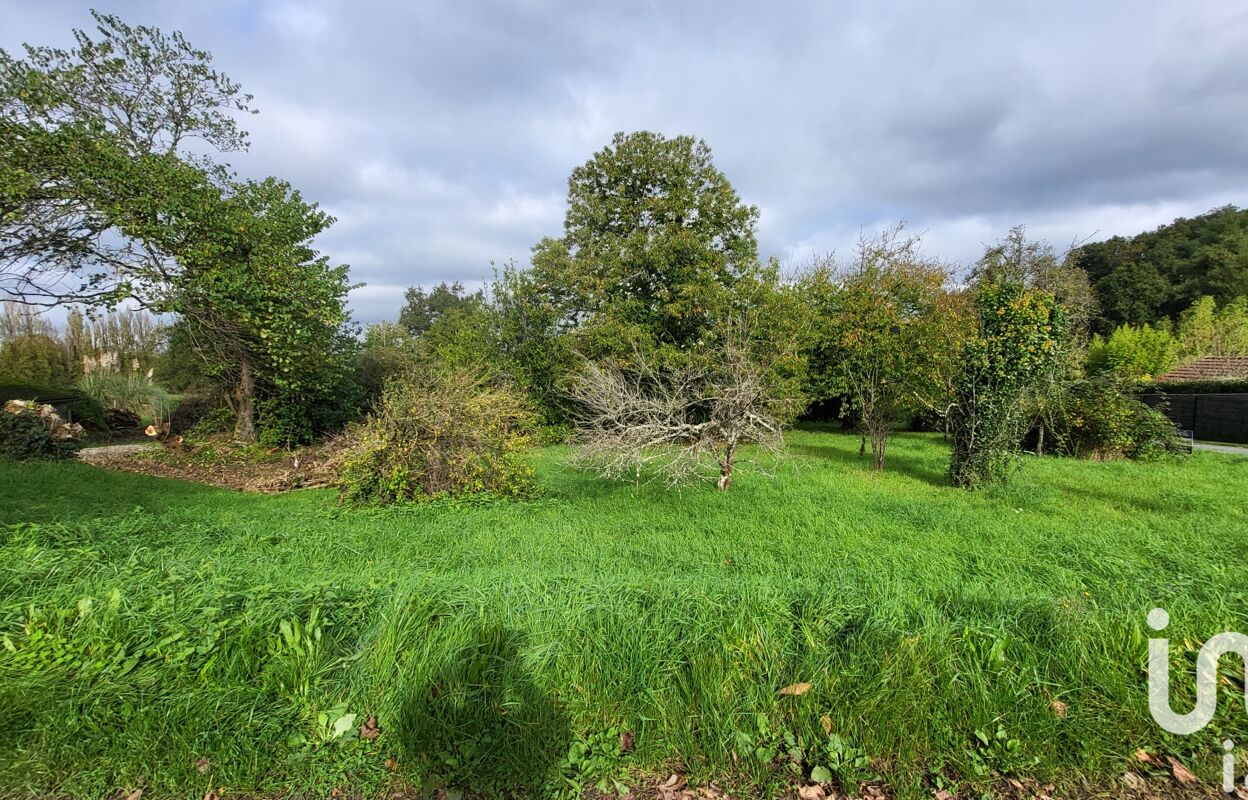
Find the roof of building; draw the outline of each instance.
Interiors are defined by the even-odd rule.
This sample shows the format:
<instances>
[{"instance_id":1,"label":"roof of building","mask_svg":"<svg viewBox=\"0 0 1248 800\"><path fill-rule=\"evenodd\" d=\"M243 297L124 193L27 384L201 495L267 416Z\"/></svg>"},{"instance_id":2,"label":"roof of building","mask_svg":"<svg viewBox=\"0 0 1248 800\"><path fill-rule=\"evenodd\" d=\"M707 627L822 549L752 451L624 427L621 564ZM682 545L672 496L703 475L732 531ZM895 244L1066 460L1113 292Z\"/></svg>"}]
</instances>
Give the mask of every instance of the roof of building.
<instances>
[{"instance_id":1,"label":"roof of building","mask_svg":"<svg viewBox=\"0 0 1248 800\"><path fill-rule=\"evenodd\" d=\"M1199 380L1221 378L1248 378L1248 357L1206 356L1170 371L1156 378L1156 382Z\"/></svg>"}]
</instances>

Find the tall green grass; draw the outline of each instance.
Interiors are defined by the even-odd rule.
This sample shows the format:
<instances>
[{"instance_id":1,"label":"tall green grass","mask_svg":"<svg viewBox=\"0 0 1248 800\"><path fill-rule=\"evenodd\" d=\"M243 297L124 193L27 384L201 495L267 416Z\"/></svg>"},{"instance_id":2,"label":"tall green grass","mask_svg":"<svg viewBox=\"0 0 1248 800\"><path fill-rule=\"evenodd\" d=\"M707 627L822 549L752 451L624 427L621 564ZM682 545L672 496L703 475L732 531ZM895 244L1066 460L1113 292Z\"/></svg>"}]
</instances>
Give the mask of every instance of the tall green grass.
<instances>
[{"instance_id":1,"label":"tall green grass","mask_svg":"<svg viewBox=\"0 0 1248 800\"><path fill-rule=\"evenodd\" d=\"M392 780L466 787L490 797L528 786L530 795L573 793L599 771L681 769L762 795L822 764L846 784L878 775L906 796L929 796L935 784L985 788L1005 774L1067 784L1112 782L1138 746L1173 753L1216 782L1223 736L1248 743L1248 719L1229 658L1224 698L1214 723L1197 737L1168 737L1152 722L1146 703L1147 610L1159 604L1170 610L1176 672L1189 669L1200 641L1221 630L1248 630L1248 460L1210 453L1162 464L1100 463L1030 458L1011 486L975 494L954 490L943 479L947 452L937 437L900 436L885 474L873 473L853 437L810 429L791 435L792 456L770 479L746 470L728 494L701 486L678 493L605 483L566 467L561 449L542 450L535 461L544 496L525 502L466 501L380 511L340 508L328 491L257 497L68 464L0 465L0 637L0 792L92 797L142 785L149 796L202 796L207 787L264 795L338 787L367 794ZM615 729L634 732L635 752L569 760L570 744L593 750ZM333 735L339 719L353 729L374 714L383 732L376 741ZM1190 674L1175 675L1176 710L1193 701ZM777 690L798 681L813 684L806 694L785 697Z\"/></svg>"}]
</instances>

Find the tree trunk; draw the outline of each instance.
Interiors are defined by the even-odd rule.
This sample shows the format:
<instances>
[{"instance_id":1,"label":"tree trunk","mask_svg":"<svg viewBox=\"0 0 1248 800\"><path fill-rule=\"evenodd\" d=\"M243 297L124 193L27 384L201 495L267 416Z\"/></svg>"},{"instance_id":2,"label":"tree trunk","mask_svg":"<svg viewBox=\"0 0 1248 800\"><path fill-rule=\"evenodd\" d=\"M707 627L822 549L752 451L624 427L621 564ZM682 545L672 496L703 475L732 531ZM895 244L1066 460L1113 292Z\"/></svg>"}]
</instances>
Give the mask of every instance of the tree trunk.
<instances>
[{"instance_id":1,"label":"tree trunk","mask_svg":"<svg viewBox=\"0 0 1248 800\"><path fill-rule=\"evenodd\" d=\"M717 485L720 490L726 491L731 487L733 472L734 446L728 445L725 451L725 456L721 463L721 475Z\"/></svg>"},{"instance_id":2,"label":"tree trunk","mask_svg":"<svg viewBox=\"0 0 1248 800\"><path fill-rule=\"evenodd\" d=\"M864 455L866 451L867 441L866 427L860 424L860 443L859 456Z\"/></svg>"},{"instance_id":3,"label":"tree trunk","mask_svg":"<svg viewBox=\"0 0 1248 800\"><path fill-rule=\"evenodd\" d=\"M1043 456L1044 452L1044 439L1045 431L1044 424L1040 423L1038 430L1038 436L1035 454L1038 456Z\"/></svg>"},{"instance_id":4,"label":"tree trunk","mask_svg":"<svg viewBox=\"0 0 1248 800\"><path fill-rule=\"evenodd\" d=\"M240 360L240 371L239 382L235 392L236 402L235 406L236 416L235 439L240 442L252 443L256 442L256 434L254 412L255 383L252 364L248 356L243 356Z\"/></svg>"}]
</instances>

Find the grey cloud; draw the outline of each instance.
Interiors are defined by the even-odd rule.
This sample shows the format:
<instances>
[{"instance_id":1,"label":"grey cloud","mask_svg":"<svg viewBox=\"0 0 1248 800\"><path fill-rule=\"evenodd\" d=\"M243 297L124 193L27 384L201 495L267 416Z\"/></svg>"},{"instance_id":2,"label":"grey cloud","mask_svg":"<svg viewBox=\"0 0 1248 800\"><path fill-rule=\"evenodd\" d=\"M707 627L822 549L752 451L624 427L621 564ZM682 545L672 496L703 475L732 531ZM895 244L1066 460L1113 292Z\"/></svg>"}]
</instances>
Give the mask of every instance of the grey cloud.
<instances>
[{"instance_id":1,"label":"grey cloud","mask_svg":"<svg viewBox=\"0 0 1248 800\"><path fill-rule=\"evenodd\" d=\"M650 129L703 136L744 198L761 206L761 248L795 264L820 251L850 247L857 230L905 218L948 260L967 261L1014 223L1025 223L1059 247L1092 234L1131 233L1226 202L1244 203L1248 169L1248 9L1234 0L1189 5L1163 2L927 3L666 2L603 4L533 0L483 3L302 0L209 3L118 0L110 9L131 20L183 31L255 94L261 115L247 120L253 149L231 160L246 175L280 174L340 219L319 245L370 285L352 294L355 315L366 322L395 314L405 285L488 278L491 262L524 258L537 238L560 232L567 173L619 130ZM88 25L87 2L0 0L0 46L66 42L70 27Z\"/></svg>"}]
</instances>

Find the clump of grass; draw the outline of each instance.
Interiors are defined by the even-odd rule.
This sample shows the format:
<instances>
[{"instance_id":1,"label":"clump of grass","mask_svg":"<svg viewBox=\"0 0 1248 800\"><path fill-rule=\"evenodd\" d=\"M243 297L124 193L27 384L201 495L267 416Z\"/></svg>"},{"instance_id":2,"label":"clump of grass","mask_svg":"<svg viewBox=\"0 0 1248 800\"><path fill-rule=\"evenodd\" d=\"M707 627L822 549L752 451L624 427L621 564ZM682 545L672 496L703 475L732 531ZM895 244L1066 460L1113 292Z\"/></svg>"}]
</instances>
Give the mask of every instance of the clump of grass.
<instances>
[{"instance_id":1,"label":"clump of grass","mask_svg":"<svg viewBox=\"0 0 1248 800\"><path fill-rule=\"evenodd\" d=\"M1248 585L1247 460L1199 452L1189 460L1143 464L1031 459L1013 485L970 495L945 486L946 449L935 437L902 435L893 447L892 470L878 475L857 454L857 438L806 430L790 436L791 463L769 480L744 480L732 493L611 485L564 466L565 450L549 448L535 458L542 499L357 510L339 507L329 490L256 497L67 464L0 467L0 611L0 787L5 793L95 797L142 785L146 799L226 787L233 793L372 791L395 780L454 786L485 794L563 795L677 764L695 780L730 782L740 795L765 794L817 773L845 785L882 778L904 797L930 797L933 787L984 790L1006 775L1067 785L1115 780L1139 746L1171 753L1216 782L1221 738L1248 739L1244 717L1228 702L1202 736L1169 737L1152 722L1146 703L1146 611L1167 607L1177 652L1222 630L1248 630L1242 587ZM1175 675L1175 708L1191 703L1189 681ZM635 751L611 750L612 731L632 733ZM362 736L358 727L376 715L380 737ZM778 692L798 681L812 686L798 695Z\"/></svg>"}]
</instances>

